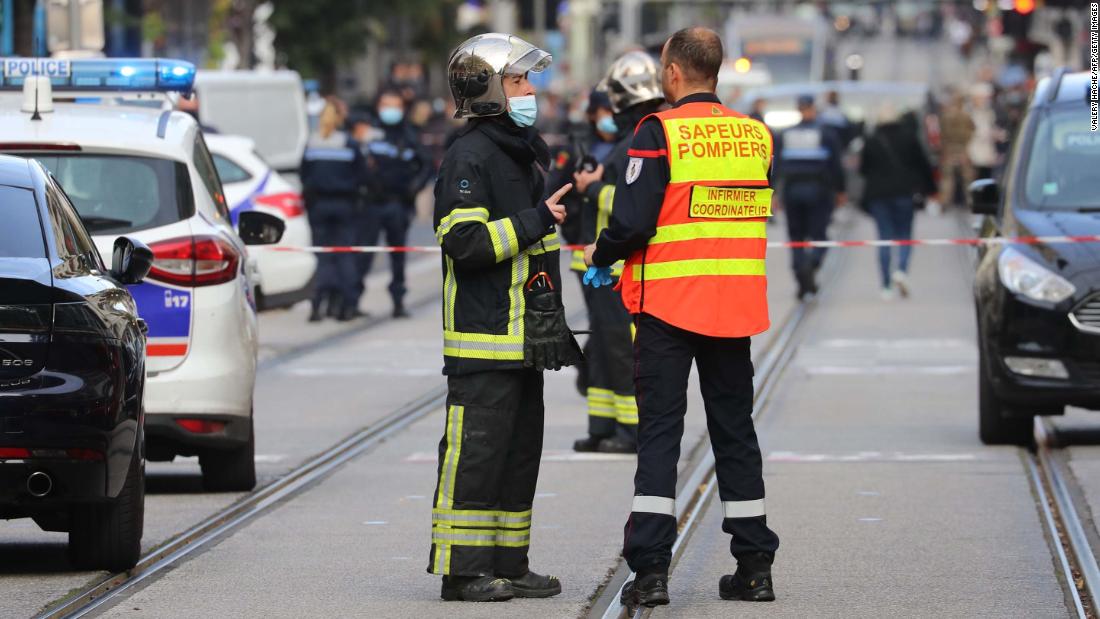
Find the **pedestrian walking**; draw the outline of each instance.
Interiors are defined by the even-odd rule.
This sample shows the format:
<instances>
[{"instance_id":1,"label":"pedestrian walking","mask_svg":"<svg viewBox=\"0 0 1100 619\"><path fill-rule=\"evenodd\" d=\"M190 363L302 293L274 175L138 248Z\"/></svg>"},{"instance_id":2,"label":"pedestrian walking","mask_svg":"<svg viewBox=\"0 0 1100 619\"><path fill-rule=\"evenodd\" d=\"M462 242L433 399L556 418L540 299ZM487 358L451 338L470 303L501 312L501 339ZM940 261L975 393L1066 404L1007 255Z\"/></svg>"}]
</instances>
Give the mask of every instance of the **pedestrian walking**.
<instances>
[{"instance_id":1,"label":"pedestrian walking","mask_svg":"<svg viewBox=\"0 0 1100 619\"><path fill-rule=\"evenodd\" d=\"M624 304L635 319L635 381L639 410L639 447L632 509L625 527L624 556L637 577L623 588L622 602L629 606L668 604L668 571L677 530L675 503L677 466L687 404L686 390L693 360L697 366L724 511L723 530L732 535L730 550L737 562L736 573L721 578L718 591L723 599L774 600L770 570L779 539L766 523L761 456L752 420L753 388L749 337L769 328L765 276L766 218L770 215L772 192L768 177L772 159L772 138L766 126L723 106L714 93L724 54L718 34L704 28L689 28L677 32L665 43L661 57L663 92L674 108L648 116L637 128L629 150L627 166L616 187L611 222L595 244L586 248L586 262L596 267L595 281L608 281L613 263L627 259L620 284Z\"/></svg>"},{"instance_id":2,"label":"pedestrian walking","mask_svg":"<svg viewBox=\"0 0 1100 619\"><path fill-rule=\"evenodd\" d=\"M550 54L509 34L489 33L468 39L452 53L446 71L459 118L469 119L446 151L435 190L435 231L442 248L444 368L448 386L446 427L439 445L438 481L432 509L432 544L427 571L443 577L441 595L444 600L501 601L515 597L549 597L561 592L559 579L531 572L528 563L532 509L542 450L544 417L543 370L576 364L581 353L565 323L559 265L560 243L553 226L565 219L565 208L558 200L573 187L566 184L545 202L543 174L549 163L549 148L532 126L538 116L534 90L527 73L543 71L551 62Z\"/></svg>"},{"instance_id":3,"label":"pedestrian walking","mask_svg":"<svg viewBox=\"0 0 1100 619\"><path fill-rule=\"evenodd\" d=\"M835 206L845 202L845 176L841 161L842 147L835 130L818 119L813 97L804 94L796 100L801 119L798 124L783 131L776 137L775 156L775 174L781 184L781 192L790 242L827 240L827 231ZM814 296L818 290L815 278L825 256L825 249L794 247L792 251L792 266L798 286L797 296L801 300Z\"/></svg>"},{"instance_id":4,"label":"pedestrian walking","mask_svg":"<svg viewBox=\"0 0 1100 619\"><path fill-rule=\"evenodd\" d=\"M860 172L865 181L863 205L874 219L880 240L912 240L915 209L924 202L924 197L934 194L935 186L931 163L916 133L916 127L901 120L892 104L884 104L879 110L875 128L865 144L861 155ZM912 249L908 244L896 248L880 247L878 251L880 271L881 295L884 300L892 300L898 295L906 298L909 294L908 268Z\"/></svg>"},{"instance_id":5,"label":"pedestrian walking","mask_svg":"<svg viewBox=\"0 0 1100 619\"><path fill-rule=\"evenodd\" d=\"M610 285L583 288L589 312L591 334L586 348L588 435L574 442L574 449L579 452L632 453L636 452L638 414L633 380L632 319L624 306L619 292L613 288L621 275L623 265L620 261L612 267ZM629 160L628 151L635 127L643 118L658 111L665 101L660 82L660 67L653 57L641 50L625 53L613 63L598 87L606 93L614 115L610 118L617 140L610 155L592 171L579 170L575 176L577 190L585 196L582 230L585 245L592 243L607 226L612 214L617 180L625 173ZM573 260L583 273L588 269L581 253Z\"/></svg>"},{"instance_id":6,"label":"pedestrian walking","mask_svg":"<svg viewBox=\"0 0 1100 619\"><path fill-rule=\"evenodd\" d=\"M384 233L386 247L401 247L407 244L409 226L415 215L415 199L418 192L427 184L433 173L431 159L421 144L418 133L405 119L405 101L397 90L383 90L377 98L376 114L381 124L379 137L363 144L366 167L367 190L361 215L361 245L376 245ZM388 254L392 275L388 289L393 303L392 315L396 318L403 318L409 315L403 302L407 289L405 281L406 254L402 251ZM374 254L365 253L358 256L359 271L356 280L360 293L365 292L365 279L371 270Z\"/></svg>"},{"instance_id":7,"label":"pedestrian walking","mask_svg":"<svg viewBox=\"0 0 1100 619\"><path fill-rule=\"evenodd\" d=\"M304 202L311 227L313 242L321 246L349 246L355 243L355 222L360 191L364 181L364 161L357 142L340 128L344 123L344 109L338 100L329 98L320 114L318 130L309 136L300 167L300 177ZM341 320L349 320L356 315L358 295L355 282L357 274L354 255L346 253L323 254L318 256L316 285L311 304L310 322L320 321L327 313Z\"/></svg>"}]
</instances>

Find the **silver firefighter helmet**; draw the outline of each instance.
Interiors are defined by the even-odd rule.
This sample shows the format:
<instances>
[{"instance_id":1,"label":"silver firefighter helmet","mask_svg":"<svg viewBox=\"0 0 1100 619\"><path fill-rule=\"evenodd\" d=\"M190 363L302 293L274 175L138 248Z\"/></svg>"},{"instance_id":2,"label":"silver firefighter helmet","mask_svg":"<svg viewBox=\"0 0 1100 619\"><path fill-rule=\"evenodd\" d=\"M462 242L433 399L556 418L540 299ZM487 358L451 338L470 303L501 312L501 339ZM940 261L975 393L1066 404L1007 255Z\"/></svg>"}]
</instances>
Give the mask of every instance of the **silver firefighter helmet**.
<instances>
[{"instance_id":1,"label":"silver firefighter helmet","mask_svg":"<svg viewBox=\"0 0 1100 619\"><path fill-rule=\"evenodd\" d=\"M606 92L611 102L612 110L616 113L620 113L640 103L664 98L661 83L661 73L659 64L652 56L642 51L631 51L622 55L611 64L604 79L597 85L598 89Z\"/></svg>"},{"instance_id":2,"label":"silver firefighter helmet","mask_svg":"<svg viewBox=\"0 0 1100 619\"><path fill-rule=\"evenodd\" d=\"M455 118L495 116L506 112L506 100L502 80L505 75L523 75L529 72L540 72L550 65L552 58L549 53L513 35L498 33L487 33L470 38L455 49L448 62L448 81L456 106Z\"/></svg>"}]
</instances>

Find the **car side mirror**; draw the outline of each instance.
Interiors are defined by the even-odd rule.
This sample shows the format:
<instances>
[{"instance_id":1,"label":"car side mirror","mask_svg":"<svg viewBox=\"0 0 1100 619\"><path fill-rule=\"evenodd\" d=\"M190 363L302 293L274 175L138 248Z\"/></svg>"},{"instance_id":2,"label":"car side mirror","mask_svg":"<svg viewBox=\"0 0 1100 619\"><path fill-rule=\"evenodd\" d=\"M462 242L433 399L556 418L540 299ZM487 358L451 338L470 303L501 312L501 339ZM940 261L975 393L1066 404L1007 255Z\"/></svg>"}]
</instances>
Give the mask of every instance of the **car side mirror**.
<instances>
[{"instance_id":1,"label":"car side mirror","mask_svg":"<svg viewBox=\"0 0 1100 619\"><path fill-rule=\"evenodd\" d=\"M986 178L975 180L969 185L968 192L970 203L972 213L979 215L988 215L992 216L997 214L1000 200L1000 191L997 183L992 179Z\"/></svg>"},{"instance_id":2,"label":"car side mirror","mask_svg":"<svg viewBox=\"0 0 1100 619\"><path fill-rule=\"evenodd\" d=\"M281 219L271 214L254 211L247 211L239 213L238 224L238 233L243 242L247 245L267 245L279 242L285 231L286 223Z\"/></svg>"},{"instance_id":3,"label":"car side mirror","mask_svg":"<svg viewBox=\"0 0 1100 619\"><path fill-rule=\"evenodd\" d=\"M138 240L123 236L116 239L113 246L112 259L112 265L110 271L110 275L121 283L127 285L140 283L147 275L154 261L154 254L145 244Z\"/></svg>"}]
</instances>

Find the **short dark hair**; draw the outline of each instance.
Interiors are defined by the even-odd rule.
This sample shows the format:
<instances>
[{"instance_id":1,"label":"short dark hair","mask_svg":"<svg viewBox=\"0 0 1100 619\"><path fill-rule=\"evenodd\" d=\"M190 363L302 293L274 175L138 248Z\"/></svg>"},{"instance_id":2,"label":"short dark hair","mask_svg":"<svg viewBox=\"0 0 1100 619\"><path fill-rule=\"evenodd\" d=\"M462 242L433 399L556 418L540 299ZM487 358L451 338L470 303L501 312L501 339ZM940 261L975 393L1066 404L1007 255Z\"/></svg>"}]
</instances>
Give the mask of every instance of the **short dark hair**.
<instances>
[{"instance_id":1,"label":"short dark hair","mask_svg":"<svg viewBox=\"0 0 1100 619\"><path fill-rule=\"evenodd\" d=\"M689 81L699 83L716 81L723 62L724 52L720 37L712 30L702 27L692 27L679 30L670 37L667 44L666 60L669 64L674 63L680 66Z\"/></svg>"}]
</instances>

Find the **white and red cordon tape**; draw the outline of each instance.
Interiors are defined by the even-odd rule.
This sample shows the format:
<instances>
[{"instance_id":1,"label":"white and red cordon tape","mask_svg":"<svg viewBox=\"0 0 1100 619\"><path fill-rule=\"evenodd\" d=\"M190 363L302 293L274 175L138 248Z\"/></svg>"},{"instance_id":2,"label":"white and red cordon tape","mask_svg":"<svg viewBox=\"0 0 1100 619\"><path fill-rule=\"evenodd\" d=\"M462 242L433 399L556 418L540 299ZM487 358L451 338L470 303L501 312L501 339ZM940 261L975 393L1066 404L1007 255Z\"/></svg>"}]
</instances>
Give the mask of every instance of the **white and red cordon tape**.
<instances>
[{"instance_id":1,"label":"white and red cordon tape","mask_svg":"<svg viewBox=\"0 0 1100 619\"><path fill-rule=\"evenodd\" d=\"M933 246L1029 245L1046 244L1064 244L1100 242L1100 235L1072 235L1070 236L1031 236L941 239L876 240L773 242L766 244L770 248L836 248L869 247ZM332 246L328 247L258 246L269 251L323 253L432 253L440 251L440 246ZM584 245L562 245L563 250L582 250Z\"/></svg>"}]
</instances>

